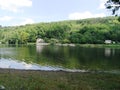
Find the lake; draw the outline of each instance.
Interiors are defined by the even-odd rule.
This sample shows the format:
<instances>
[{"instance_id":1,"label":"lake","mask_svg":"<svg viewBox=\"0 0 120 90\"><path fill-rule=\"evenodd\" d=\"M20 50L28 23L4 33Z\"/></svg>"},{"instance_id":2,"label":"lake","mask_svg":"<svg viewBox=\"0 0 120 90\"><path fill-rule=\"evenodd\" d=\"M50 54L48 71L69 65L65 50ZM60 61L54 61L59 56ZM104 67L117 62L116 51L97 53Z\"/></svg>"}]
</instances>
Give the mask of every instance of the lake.
<instances>
[{"instance_id":1,"label":"lake","mask_svg":"<svg viewBox=\"0 0 120 90\"><path fill-rule=\"evenodd\" d=\"M14 46L4 45L0 45L0 68L9 68L16 69L35 70L42 70L51 71L49 70L55 71L60 70L73 72L77 72L96 71L102 71L109 72L120 73L120 49L110 48L98 48L74 46L64 46L46 45L38 45L40 46L32 45Z\"/></svg>"}]
</instances>

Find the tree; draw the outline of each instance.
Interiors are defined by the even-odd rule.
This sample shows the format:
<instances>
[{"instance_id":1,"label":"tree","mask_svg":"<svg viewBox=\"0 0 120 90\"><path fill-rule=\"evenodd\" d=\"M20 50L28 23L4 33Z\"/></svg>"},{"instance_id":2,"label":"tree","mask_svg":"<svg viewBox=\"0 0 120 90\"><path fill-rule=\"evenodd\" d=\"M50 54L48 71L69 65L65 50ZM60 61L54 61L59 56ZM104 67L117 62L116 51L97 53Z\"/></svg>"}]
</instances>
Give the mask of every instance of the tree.
<instances>
[{"instance_id":1,"label":"tree","mask_svg":"<svg viewBox=\"0 0 120 90\"><path fill-rule=\"evenodd\" d=\"M117 16L118 14L117 10L118 12L120 8L120 0L108 0L105 4L106 8L112 10L112 14Z\"/></svg>"}]
</instances>

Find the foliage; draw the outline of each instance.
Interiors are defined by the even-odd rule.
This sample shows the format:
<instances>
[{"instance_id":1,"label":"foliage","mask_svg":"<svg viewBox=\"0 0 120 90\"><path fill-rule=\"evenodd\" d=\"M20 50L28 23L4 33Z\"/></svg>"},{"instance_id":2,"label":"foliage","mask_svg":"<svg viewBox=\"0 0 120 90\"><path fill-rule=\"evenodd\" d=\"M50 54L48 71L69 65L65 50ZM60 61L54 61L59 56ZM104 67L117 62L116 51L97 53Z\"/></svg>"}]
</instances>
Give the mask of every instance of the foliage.
<instances>
[{"instance_id":1,"label":"foliage","mask_svg":"<svg viewBox=\"0 0 120 90\"><path fill-rule=\"evenodd\" d=\"M18 44L35 43L37 38L41 38L44 39L45 42L54 43L79 43L77 44L84 43L88 43L93 44L100 43L104 43L104 41L109 39L112 40L117 41L115 42L120 42L120 26L119 28L120 22L119 23L116 19L116 17L107 17L103 18L95 18L79 20L64 21L60 22L44 23L31 24L31 25L20 26L2 27L0 27L0 41L1 43Z\"/></svg>"}]
</instances>

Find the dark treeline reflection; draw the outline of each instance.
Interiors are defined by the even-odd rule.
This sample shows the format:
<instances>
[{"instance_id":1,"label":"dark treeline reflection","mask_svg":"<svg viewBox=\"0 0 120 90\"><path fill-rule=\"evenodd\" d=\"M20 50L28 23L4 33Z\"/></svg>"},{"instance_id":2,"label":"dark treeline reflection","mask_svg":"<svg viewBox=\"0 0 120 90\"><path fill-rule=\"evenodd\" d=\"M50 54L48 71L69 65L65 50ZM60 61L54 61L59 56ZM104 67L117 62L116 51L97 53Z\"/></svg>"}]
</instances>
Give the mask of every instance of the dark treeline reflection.
<instances>
[{"instance_id":1,"label":"dark treeline reflection","mask_svg":"<svg viewBox=\"0 0 120 90\"><path fill-rule=\"evenodd\" d=\"M18 60L27 62L28 63L36 63L41 65L56 66L67 68L75 69L79 69L102 70L120 70L120 51L119 49L103 48L87 48L76 46L78 47L62 46L55 46L52 45L48 46L28 46L10 47L1 47L0 52L0 57L3 58L10 58L14 60Z\"/></svg>"}]
</instances>

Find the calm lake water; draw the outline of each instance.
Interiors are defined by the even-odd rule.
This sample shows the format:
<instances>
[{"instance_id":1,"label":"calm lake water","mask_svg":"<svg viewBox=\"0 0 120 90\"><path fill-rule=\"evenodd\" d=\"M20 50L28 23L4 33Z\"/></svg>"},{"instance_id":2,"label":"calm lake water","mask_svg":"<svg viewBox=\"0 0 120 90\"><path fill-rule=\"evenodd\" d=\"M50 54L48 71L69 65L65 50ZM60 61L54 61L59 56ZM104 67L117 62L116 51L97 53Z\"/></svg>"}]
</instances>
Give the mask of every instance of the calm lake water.
<instances>
[{"instance_id":1,"label":"calm lake water","mask_svg":"<svg viewBox=\"0 0 120 90\"><path fill-rule=\"evenodd\" d=\"M1 45L0 48L0 68L9 68L20 69L24 69L43 70L55 70L74 71L80 71L82 72L90 70L107 71L111 71L116 72L120 71L120 49L102 48L91 48L76 46L77 47L67 46L54 46L50 45L46 46L37 46L33 45L29 46L7 46Z\"/></svg>"}]
</instances>

